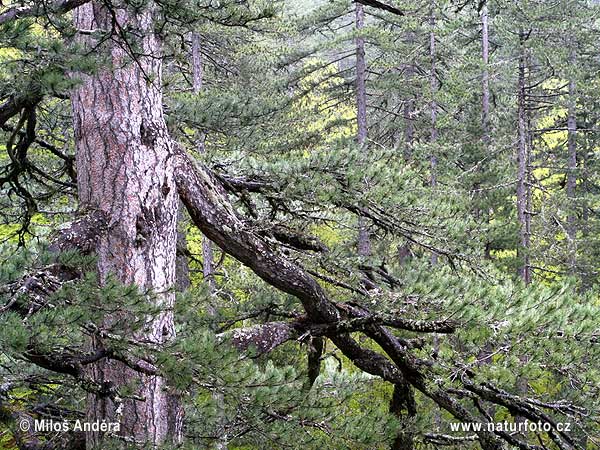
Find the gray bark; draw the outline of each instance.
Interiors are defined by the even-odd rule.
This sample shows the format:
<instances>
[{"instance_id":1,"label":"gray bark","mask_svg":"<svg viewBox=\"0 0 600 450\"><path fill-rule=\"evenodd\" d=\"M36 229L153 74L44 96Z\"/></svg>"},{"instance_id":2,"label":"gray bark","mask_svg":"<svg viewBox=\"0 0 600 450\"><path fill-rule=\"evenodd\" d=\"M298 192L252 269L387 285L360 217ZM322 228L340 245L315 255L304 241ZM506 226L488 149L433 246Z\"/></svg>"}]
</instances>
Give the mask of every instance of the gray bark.
<instances>
[{"instance_id":1,"label":"gray bark","mask_svg":"<svg viewBox=\"0 0 600 450\"><path fill-rule=\"evenodd\" d=\"M113 36L112 40L99 46L94 37L78 35L76 41L88 49L94 48L109 57L113 68L100 70L96 75L77 75L83 81L72 93L79 199L82 210L100 210L108 216L108 230L99 239L96 250L101 284L111 275L124 283L138 285L141 291L156 293L147 300L165 308L164 312L148 318L143 331L135 331L134 339L143 339L159 346L173 338L175 333L172 311L175 284L178 202L175 184L171 142L163 115L161 84L161 42L154 30L157 8L153 3L136 12L114 8L114 18L103 2L93 1L77 8L73 16L77 29L111 29L113 19L124 29L132 28L142 35L139 41L145 56L137 56L133 62L121 37ZM118 402L115 398L90 394L87 415L89 421L121 422L120 435L139 444L156 445L167 441L178 442L181 438L182 411L176 398L160 376L144 375L119 361L104 359L90 366L89 373L92 378L114 390L136 382L136 399L126 398ZM132 319L125 312L107 316L103 328ZM91 431L87 436L87 448L102 447L103 435ZM102 348L102 339L98 335L92 342L92 348Z\"/></svg>"},{"instance_id":2,"label":"gray bark","mask_svg":"<svg viewBox=\"0 0 600 450\"><path fill-rule=\"evenodd\" d=\"M366 74L365 45L364 38L359 35L356 39L356 93L357 115L357 140L362 152L366 152L367 128L366 103ZM358 254L361 256L369 256L371 252L371 246L365 218L359 216L358 223ZM356 30L359 34L364 27L364 9L362 4L356 3L355 20Z\"/></svg>"},{"instance_id":3,"label":"gray bark","mask_svg":"<svg viewBox=\"0 0 600 450\"><path fill-rule=\"evenodd\" d=\"M483 140L486 145L488 145L490 140L489 117L490 102L489 83L489 71L488 67L489 61L489 39L488 16L488 10L487 5L485 2L482 7L481 15L482 27L482 60L484 66L482 76L482 128Z\"/></svg>"},{"instance_id":4,"label":"gray bark","mask_svg":"<svg viewBox=\"0 0 600 450\"><path fill-rule=\"evenodd\" d=\"M530 256L529 255L531 224L530 205L530 180L529 176L530 156L528 129L528 120L526 108L526 86L527 52L525 45L525 35L521 30L520 37L518 79L518 138L517 161L518 168L517 181L517 212L519 227L519 241L518 253L521 263L519 274L526 286L531 282ZM519 393L525 394L528 389L528 381L526 377L521 376L516 379L516 388ZM525 420L525 416L517 415L514 420L521 425ZM519 359L523 365L529 361L527 355L520 355Z\"/></svg>"}]
</instances>

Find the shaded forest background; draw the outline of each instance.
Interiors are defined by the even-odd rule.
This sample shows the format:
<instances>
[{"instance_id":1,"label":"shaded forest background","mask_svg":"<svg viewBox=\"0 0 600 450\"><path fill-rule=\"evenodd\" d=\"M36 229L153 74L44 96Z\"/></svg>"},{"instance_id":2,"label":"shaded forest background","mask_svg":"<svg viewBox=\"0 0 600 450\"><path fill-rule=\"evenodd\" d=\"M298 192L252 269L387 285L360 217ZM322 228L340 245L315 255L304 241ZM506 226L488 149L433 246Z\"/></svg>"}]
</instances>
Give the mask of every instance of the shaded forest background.
<instances>
[{"instance_id":1,"label":"shaded forest background","mask_svg":"<svg viewBox=\"0 0 600 450\"><path fill-rule=\"evenodd\" d=\"M106 448L355 449L600 449L600 299L599 295L600 11L596 2L580 0L470 1L223 0L98 0L91 3L109 17L106 28L85 29L73 22L74 10L88 1L4 2L0 12L0 449ZM103 126L78 123L74 93L90 80L105 80L130 67L141 87L158 85L167 130L174 144L167 144L169 158L184 160L175 167L178 197L168 185L162 193L185 207L170 209L177 216L176 281L161 292L104 269L96 254L96 233L111 233L111 223L81 202L83 156L78 130ZM144 401L139 384L158 379L181 401L181 426L164 438L128 439L129 434L97 436L57 431L34 433L18 429L22 420L73 420L98 414L93 398L110 398L112 421L124 421L121 405ZM450 423L524 422L550 423L550 431L481 433L451 430ZM114 360L141 378L108 383L92 371L99 360ZM173 333L160 342L142 339L149 322L173 316ZM134 248L172 237L147 232L138 220ZM147 35L161 36L161 54L147 54ZM163 136L142 126L139 137L144 145ZM116 68L105 48L121 50L123 67ZM152 17L148 30L137 29L137 17ZM153 59L162 61L162 70L146 72ZM558 429L557 423L571 423L569 433ZM159 299L173 294L173 304Z\"/></svg>"}]
</instances>

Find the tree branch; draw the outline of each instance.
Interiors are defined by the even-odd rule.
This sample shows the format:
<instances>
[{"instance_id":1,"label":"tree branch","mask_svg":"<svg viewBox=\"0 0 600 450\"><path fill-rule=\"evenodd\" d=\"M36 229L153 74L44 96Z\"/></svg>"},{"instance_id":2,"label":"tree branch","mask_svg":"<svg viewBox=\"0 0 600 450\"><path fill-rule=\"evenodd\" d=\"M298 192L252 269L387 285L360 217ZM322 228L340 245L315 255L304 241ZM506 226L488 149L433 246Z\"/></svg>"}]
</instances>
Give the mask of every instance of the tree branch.
<instances>
[{"instance_id":1,"label":"tree branch","mask_svg":"<svg viewBox=\"0 0 600 450\"><path fill-rule=\"evenodd\" d=\"M381 2L377 0L356 0L356 2L364 5L374 7L374 8L384 10L400 16L404 16L405 14L404 12L390 5Z\"/></svg>"},{"instance_id":2,"label":"tree branch","mask_svg":"<svg viewBox=\"0 0 600 450\"><path fill-rule=\"evenodd\" d=\"M57 14L63 14L84 4L89 2L91 0L60 0L53 3L47 3L43 1L36 1L34 5L30 6L16 6L8 8L7 10L0 14L0 25L15 20L28 17L37 17L44 16L50 13Z\"/></svg>"},{"instance_id":3,"label":"tree branch","mask_svg":"<svg viewBox=\"0 0 600 450\"><path fill-rule=\"evenodd\" d=\"M263 280L282 291L295 296L300 300L311 322L318 324L330 324L340 321L340 313L334 304L330 302L321 286L301 267L279 256L258 236L248 229L218 188L205 168L196 166L182 148L175 143L175 174L179 195L193 222L214 243L254 271ZM375 325L369 325L366 332L378 342L395 363L379 353L361 346L347 333L331 336L333 342L359 369L395 384L410 383L460 420L467 422L479 422L476 418L441 389L434 390L419 369L419 364L389 331ZM502 446L493 433L482 431L478 435L484 450L498 450Z\"/></svg>"}]
</instances>

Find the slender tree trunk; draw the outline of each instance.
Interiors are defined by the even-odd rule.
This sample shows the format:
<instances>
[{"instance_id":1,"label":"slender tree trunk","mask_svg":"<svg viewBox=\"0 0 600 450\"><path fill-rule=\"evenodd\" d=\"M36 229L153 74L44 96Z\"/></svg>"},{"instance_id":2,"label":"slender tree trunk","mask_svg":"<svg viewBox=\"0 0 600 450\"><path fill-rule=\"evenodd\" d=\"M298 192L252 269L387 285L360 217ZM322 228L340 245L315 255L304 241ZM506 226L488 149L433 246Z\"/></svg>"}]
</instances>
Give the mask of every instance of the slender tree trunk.
<instances>
[{"instance_id":1,"label":"slender tree trunk","mask_svg":"<svg viewBox=\"0 0 600 450\"><path fill-rule=\"evenodd\" d=\"M193 74L193 90L195 94L199 94L203 88L204 80L204 70L201 49L201 36L195 32L192 35L192 52ZM216 288L215 282L213 262L213 247L210 241L203 235L202 242L203 266L203 275L210 288L210 292L213 294ZM199 130L199 137L197 141L197 148L200 153L205 153L205 134ZM216 314L215 308L209 304L210 311L212 315Z\"/></svg>"},{"instance_id":2,"label":"slender tree trunk","mask_svg":"<svg viewBox=\"0 0 600 450\"><path fill-rule=\"evenodd\" d=\"M430 7L430 25L429 46L431 63L430 72L430 79L431 101L430 107L431 121L431 127L430 142L431 146L430 163L431 176L430 181L431 188L435 189L437 185L437 164L438 164L435 147L438 138L437 121L437 107L436 95L438 88L438 83L436 69L436 44L435 27L436 23L435 8L435 0L431 0ZM440 430L441 420L440 411L436 409L434 413L434 421L436 429ZM436 355L439 353L439 337L434 332L433 337L433 350ZM432 267L438 264L438 254L432 251L431 258Z\"/></svg>"},{"instance_id":3,"label":"slender tree trunk","mask_svg":"<svg viewBox=\"0 0 600 450\"><path fill-rule=\"evenodd\" d=\"M214 303L216 287L216 282L214 274L213 257L213 246L211 242L204 234L202 238L203 276L205 281L208 285L211 298L207 309L210 316L215 317L218 312ZM198 94L202 91L204 83L204 68L201 50L202 46L200 33L192 32L192 55L193 77L193 93ZM225 427L224 398L222 394L214 391L213 398L217 408L217 420L215 433L217 437L213 447L218 450L227 448L228 437L225 432ZM205 153L205 142L206 136L204 132L198 130L197 150L201 153Z\"/></svg>"},{"instance_id":4,"label":"slender tree trunk","mask_svg":"<svg viewBox=\"0 0 600 450\"><path fill-rule=\"evenodd\" d=\"M577 228L575 210L575 203L577 184L577 155L576 136L577 132L576 111L576 86L574 76L571 76L569 81L568 94L568 116L567 120L568 136L568 159L567 182L566 184L569 212L567 219L567 226L569 253L569 268L571 273L575 273L576 269L576 251L577 253L576 240ZM570 47L569 64L573 70L576 64L576 54L574 46L570 41Z\"/></svg>"},{"instance_id":5,"label":"slender tree trunk","mask_svg":"<svg viewBox=\"0 0 600 450\"><path fill-rule=\"evenodd\" d=\"M435 2L432 0L431 4L430 25L431 29L430 34L430 43L429 47L431 63L430 74L431 104L430 103L431 125L431 129L430 140L431 144L430 167L431 172L430 183L432 188L437 187L437 176L436 172L438 162L434 147L438 138L437 121L437 103L435 98L438 87L438 83L436 71L436 41L434 28L436 23L435 12ZM432 253L431 257L431 261L433 265L437 264L438 256L436 253Z\"/></svg>"},{"instance_id":6,"label":"slender tree trunk","mask_svg":"<svg viewBox=\"0 0 600 450\"><path fill-rule=\"evenodd\" d=\"M526 105L526 84L527 54L525 46L525 36L523 31L520 31L520 39L518 81L518 139L517 162L518 167L517 184L517 213L519 225L519 239L518 256L520 256L521 266L518 273L526 285L530 284L531 278L530 258L529 254L531 226L530 204L531 192L529 172L530 162L530 142L528 130L529 121ZM526 376L519 376L516 381L516 391L523 395L527 394L528 382ZM525 420L524 416L516 415L514 421L521 425ZM528 361L528 355L520 355L519 359L524 366Z\"/></svg>"},{"instance_id":7,"label":"slender tree trunk","mask_svg":"<svg viewBox=\"0 0 600 450\"><path fill-rule=\"evenodd\" d=\"M174 337L174 322L172 312L176 271L176 256L178 200L174 177L172 146L163 115L161 84L161 43L153 28L157 12L154 2L137 11L114 8L114 17L102 2L94 1L77 8L74 15L76 29L112 29L114 19L122 29L135 29L140 35L141 54L133 62L129 53L131 49L117 36L101 45L92 36L77 36L77 42L89 49L108 54L112 67L92 76L80 75L82 82L72 93L79 197L81 210L101 210L109 216L109 230L99 241L97 252L99 277L102 283L112 274L122 282L138 285L141 292L154 292L147 300L165 308L164 312L147 318L144 330L133 333L129 338L147 341L159 346ZM87 420L92 421L120 422L120 435L139 444L156 445L167 441L178 442L181 438L182 412L176 396L171 393L163 377L143 375L117 361L106 359L91 366L90 376L106 390L113 391L125 385L136 383L136 399L91 395L88 403ZM106 316L103 327L126 324L132 317L127 312ZM87 436L87 448L103 448L103 435L91 431ZM91 345L96 348L103 347L102 337L95 337Z\"/></svg>"},{"instance_id":8,"label":"slender tree trunk","mask_svg":"<svg viewBox=\"0 0 600 450\"><path fill-rule=\"evenodd\" d=\"M517 184L517 211L520 233L520 239L518 251L520 257L521 265L519 273L526 284L531 283L531 273L529 252L531 227L529 204L530 193L529 172L529 154L527 132L526 91L526 51L524 45L524 33L520 32L520 47L518 81L518 144L517 161L518 165Z\"/></svg>"},{"instance_id":9,"label":"slender tree trunk","mask_svg":"<svg viewBox=\"0 0 600 450\"><path fill-rule=\"evenodd\" d=\"M482 81L482 139L486 154L491 141L489 115L490 107L489 74L489 20L487 2L485 2L482 7L481 15L482 27L482 60L483 64ZM487 241L485 246L484 253L486 259L491 259L491 242ZM490 211L484 212L488 224L490 219Z\"/></svg>"},{"instance_id":10,"label":"slender tree trunk","mask_svg":"<svg viewBox=\"0 0 600 450\"><path fill-rule=\"evenodd\" d=\"M357 114L357 140L362 152L366 152L367 128L366 101L366 74L365 45L364 38L359 35L356 39L356 92ZM371 252L371 248L370 239L365 220L361 215L358 220L358 254L361 256L369 256ZM364 27L364 9L362 4L356 3L356 12L355 25L358 33L360 33Z\"/></svg>"},{"instance_id":11,"label":"slender tree trunk","mask_svg":"<svg viewBox=\"0 0 600 450\"><path fill-rule=\"evenodd\" d=\"M488 16L488 10L487 5L485 2L482 7L481 17L482 23L482 60L484 66L482 76L482 133L483 141L486 146L489 145L490 140L489 117L490 104L489 81L489 73L488 69L489 59L489 39Z\"/></svg>"},{"instance_id":12,"label":"slender tree trunk","mask_svg":"<svg viewBox=\"0 0 600 450\"><path fill-rule=\"evenodd\" d=\"M403 153L405 161L408 162L412 158L414 141L415 127L415 97L412 93L408 93L404 100L403 110L404 130L403 137L399 139L396 148L404 147ZM405 243L398 246L398 255L400 264L405 263L411 256L411 244L407 240ZM409 85L413 79L415 74L415 64L411 61L405 64L405 74L406 84ZM415 36L413 31L407 31L405 42L412 47L415 41Z\"/></svg>"},{"instance_id":13,"label":"slender tree trunk","mask_svg":"<svg viewBox=\"0 0 600 450\"><path fill-rule=\"evenodd\" d=\"M412 154L414 141L414 135L415 127L414 123L415 101L414 95L410 94L405 100L403 110L403 114L405 127L404 136L404 154L405 160L409 160ZM407 81L409 82L413 79L415 72L415 67L411 60L407 65L405 73ZM406 42L410 45L414 44L414 32L409 31L406 38Z\"/></svg>"}]
</instances>

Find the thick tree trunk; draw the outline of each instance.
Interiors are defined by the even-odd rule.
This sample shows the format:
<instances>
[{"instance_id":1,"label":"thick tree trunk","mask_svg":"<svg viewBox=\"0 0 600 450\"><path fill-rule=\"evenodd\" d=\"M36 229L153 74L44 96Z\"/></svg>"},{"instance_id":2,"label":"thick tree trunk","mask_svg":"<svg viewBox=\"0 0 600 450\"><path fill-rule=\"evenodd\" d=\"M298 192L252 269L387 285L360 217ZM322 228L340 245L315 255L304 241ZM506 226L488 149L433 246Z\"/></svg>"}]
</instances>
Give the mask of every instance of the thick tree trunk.
<instances>
[{"instance_id":1,"label":"thick tree trunk","mask_svg":"<svg viewBox=\"0 0 600 450\"><path fill-rule=\"evenodd\" d=\"M526 89L526 51L524 45L524 33L521 32L520 37L521 41L520 46L518 77L518 139L517 162L518 166L517 183L517 215L520 231L520 239L518 251L521 262L519 273L525 283L528 284L531 282L531 273L529 253L530 239L529 182L529 154L527 134Z\"/></svg>"},{"instance_id":2,"label":"thick tree trunk","mask_svg":"<svg viewBox=\"0 0 600 450\"><path fill-rule=\"evenodd\" d=\"M175 284L178 200L173 171L172 146L163 115L161 84L161 43L154 31L156 8L152 2L142 9L108 9L103 2L95 1L75 9L74 18L77 29L87 30L120 28L135 30L140 55L133 58L130 53L135 46L126 45L122 34L115 33L109 43L100 45L90 36L78 36L77 41L85 47L107 55L112 66L92 76L81 75L82 82L72 95L80 208L104 211L109 217L108 232L99 239L97 251L99 276L102 283L112 274L122 282L138 285L141 291L155 293L147 298L165 308L165 312L147 318L146 326L129 337L159 345L174 337L174 324L171 309L174 302L173 288ZM103 386L116 389L127 384L137 383L136 394L137 399L91 396L87 415L89 421L121 422L120 436L137 443L154 445L168 440L179 441L181 434L182 414L176 397L170 393L163 377L143 375L119 362L107 359L93 365L89 374ZM103 327L126 323L131 317L119 314L106 317ZM87 448L102 447L103 436L97 433L88 433ZM102 347L101 337L91 343L95 347Z\"/></svg>"}]
</instances>

